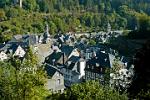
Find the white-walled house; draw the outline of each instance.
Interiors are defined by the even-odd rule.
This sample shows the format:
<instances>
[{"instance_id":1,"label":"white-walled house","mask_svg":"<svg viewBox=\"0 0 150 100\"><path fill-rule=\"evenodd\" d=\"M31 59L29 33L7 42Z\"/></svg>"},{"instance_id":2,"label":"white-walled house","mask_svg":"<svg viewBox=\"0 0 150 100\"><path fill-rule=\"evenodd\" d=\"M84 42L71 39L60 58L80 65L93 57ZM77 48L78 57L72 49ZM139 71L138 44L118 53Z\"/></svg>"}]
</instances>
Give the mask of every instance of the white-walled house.
<instances>
[{"instance_id":1,"label":"white-walled house","mask_svg":"<svg viewBox=\"0 0 150 100\"><path fill-rule=\"evenodd\" d=\"M61 71L64 75L65 85L67 86L71 86L73 84L78 83L82 81L85 74L85 71L84 70L86 65L86 61L84 59L80 58L77 56L73 56L69 58L66 64L61 70Z\"/></svg>"},{"instance_id":2,"label":"white-walled house","mask_svg":"<svg viewBox=\"0 0 150 100\"><path fill-rule=\"evenodd\" d=\"M50 65L46 65L45 68L46 71L48 76L48 79L45 85L47 90L49 90L53 92L53 93L57 92L61 92L62 93L63 92L65 88L64 83L64 78L63 73L61 73L59 69L58 69L54 66Z\"/></svg>"},{"instance_id":3,"label":"white-walled house","mask_svg":"<svg viewBox=\"0 0 150 100\"><path fill-rule=\"evenodd\" d=\"M13 56L24 57L24 56L26 53L24 49L19 45L14 52Z\"/></svg>"},{"instance_id":4,"label":"white-walled house","mask_svg":"<svg viewBox=\"0 0 150 100\"><path fill-rule=\"evenodd\" d=\"M86 82L88 80L99 80L100 83L103 83L104 81L105 70L109 68L112 68L112 64L115 58L113 55L101 52L98 52L95 57L94 55L92 58L88 60L86 65L85 72L85 78Z\"/></svg>"},{"instance_id":5,"label":"white-walled house","mask_svg":"<svg viewBox=\"0 0 150 100\"><path fill-rule=\"evenodd\" d=\"M8 59L8 58L7 54L3 51L1 51L0 54L0 61L3 61Z\"/></svg>"}]
</instances>

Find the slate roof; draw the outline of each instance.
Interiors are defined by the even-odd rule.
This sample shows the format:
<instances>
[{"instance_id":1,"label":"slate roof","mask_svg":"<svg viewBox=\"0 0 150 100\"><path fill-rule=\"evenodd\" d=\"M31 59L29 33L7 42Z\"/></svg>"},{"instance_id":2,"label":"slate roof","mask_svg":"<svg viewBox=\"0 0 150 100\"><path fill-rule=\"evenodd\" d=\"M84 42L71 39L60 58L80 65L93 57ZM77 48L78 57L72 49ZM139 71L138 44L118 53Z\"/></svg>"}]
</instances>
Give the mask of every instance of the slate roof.
<instances>
[{"instance_id":1,"label":"slate roof","mask_svg":"<svg viewBox=\"0 0 150 100\"><path fill-rule=\"evenodd\" d=\"M35 34L31 35L26 34L24 35L15 35L12 39L12 40L8 42L10 43L25 43L29 45L27 46L31 45L35 45L37 42L37 35L33 35Z\"/></svg>"},{"instance_id":2,"label":"slate roof","mask_svg":"<svg viewBox=\"0 0 150 100\"><path fill-rule=\"evenodd\" d=\"M71 63L67 68L67 69L72 70L74 68L75 64L76 63Z\"/></svg>"},{"instance_id":3,"label":"slate roof","mask_svg":"<svg viewBox=\"0 0 150 100\"><path fill-rule=\"evenodd\" d=\"M53 77L54 74L58 71L60 74L61 72L60 71L52 66L48 65L45 65L45 70L47 73L47 75Z\"/></svg>"},{"instance_id":4,"label":"slate roof","mask_svg":"<svg viewBox=\"0 0 150 100\"><path fill-rule=\"evenodd\" d=\"M63 55L62 52L54 52L51 54L47 57L46 56L45 62L53 65L53 62L54 58L56 63Z\"/></svg>"},{"instance_id":5,"label":"slate roof","mask_svg":"<svg viewBox=\"0 0 150 100\"><path fill-rule=\"evenodd\" d=\"M65 53L65 54L68 58L69 56L74 49L74 47L73 46L65 45L61 45L63 46L59 49L64 53Z\"/></svg>"},{"instance_id":6,"label":"slate roof","mask_svg":"<svg viewBox=\"0 0 150 100\"><path fill-rule=\"evenodd\" d=\"M85 50L86 49L86 45L82 43L78 43L74 46L80 50Z\"/></svg>"},{"instance_id":7,"label":"slate roof","mask_svg":"<svg viewBox=\"0 0 150 100\"><path fill-rule=\"evenodd\" d=\"M7 49L10 50L12 50L12 53L15 53L16 49L17 51L18 45L12 44L14 45L9 46L11 47Z\"/></svg>"},{"instance_id":8,"label":"slate roof","mask_svg":"<svg viewBox=\"0 0 150 100\"><path fill-rule=\"evenodd\" d=\"M72 56L67 60L70 61L73 63L74 63L78 62L80 58L77 56Z\"/></svg>"},{"instance_id":9,"label":"slate roof","mask_svg":"<svg viewBox=\"0 0 150 100\"><path fill-rule=\"evenodd\" d=\"M100 52L99 53L97 56L98 56L98 60L97 58L98 62L96 63L99 63L101 66L106 67L111 67L110 62L109 54L104 53Z\"/></svg>"},{"instance_id":10,"label":"slate roof","mask_svg":"<svg viewBox=\"0 0 150 100\"><path fill-rule=\"evenodd\" d=\"M0 50L3 51L3 49L5 45L6 44L0 44Z\"/></svg>"},{"instance_id":11,"label":"slate roof","mask_svg":"<svg viewBox=\"0 0 150 100\"><path fill-rule=\"evenodd\" d=\"M75 75L80 73L80 66L77 65L77 63L72 63L68 66L66 66L66 69L72 70L73 74Z\"/></svg>"},{"instance_id":12,"label":"slate roof","mask_svg":"<svg viewBox=\"0 0 150 100\"><path fill-rule=\"evenodd\" d=\"M125 63L130 61L129 58L122 56L121 60L124 64Z\"/></svg>"},{"instance_id":13,"label":"slate roof","mask_svg":"<svg viewBox=\"0 0 150 100\"><path fill-rule=\"evenodd\" d=\"M66 69L73 70L77 73L80 73L80 68L78 67L80 67L78 63L80 60L81 59L77 56L72 56L68 59L69 63L70 61L71 63L72 64L65 66Z\"/></svg>"},{"instance_id":14,"label":"slate roof","mask_svg":"<svg viewBox=\"0 0 150 100\"><path fill-rule=\"evenodd\" d=\"M97 53L96 57L93 58L87 61L87 65L85 69L86 70L87 70L98 73L99 71L100 73L101 68L111 68L112 67L112 63L114 59L114 55L113 57L112 55L100 52L98 53Z\"/></svg>"},{"instance_id":15,"label":"slate roof","mask_svg":"<svg viewBox=\"0 0 150 100\"><path fill-rule=\"evenodd\" d=\"M1 46L0 50L3 51L7 52L5 53L10 53L10 50L13 54L15 52L18 47L19 46L20 46L26 51L28 47L28 44L24 42L15 42L9 41L8 43L1 45Z\"/></svg>"}]
</instances>

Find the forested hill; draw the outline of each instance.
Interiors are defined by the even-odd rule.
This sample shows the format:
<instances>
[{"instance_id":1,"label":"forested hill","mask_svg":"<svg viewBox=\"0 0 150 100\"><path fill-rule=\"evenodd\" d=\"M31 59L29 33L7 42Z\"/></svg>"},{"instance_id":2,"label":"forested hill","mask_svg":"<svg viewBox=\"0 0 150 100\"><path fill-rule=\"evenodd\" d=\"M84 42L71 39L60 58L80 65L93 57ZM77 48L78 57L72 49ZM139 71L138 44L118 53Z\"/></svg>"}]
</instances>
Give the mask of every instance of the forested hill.
<instances>
[{"instance_id":1,"label":"forested hill","mask_svg":"<svg viewBox=\"0 0 150 100\"><path fill-rule=\"evenodd\" d=\"M139 28L139 16L144 19L144 16L146 20L149 20L150 10L150 0L0 0L0 42L6 41L10 39L12 35L16 34L33 33L40 33L44 31L45 25L47 23L49 24L50 28L50 33L53 34L60 32L65 33L63 32L72 31L97 31L104 30L108 27L107 26L108 21L112 27L112 29L130 29L134 31L135 27ZM147 23L147 26L150 25L150 23ZM146 21L144 22L148 22L150 21ZM22 1L21 3L19 2Z\"/></svg>"},{"instance_id":2,"label":"forested hill","mask_svg":"<svg viewBox=\"0 0 150 100\"><path fill-rule=\"evenodd\" d=\"M130 8L135 10L139 12L143 11L149 14L150 14L150 0L22 0L22 4L24 9L28 10L44 12L54 12L73 11L86 11L102 13L104 12L106 13L110 13L114 11L114 10L117 11L121 5L126 5ZM0 7L3 8L7 6L9 7L13 5L13 6L16 5L18 0L0 0Z\"/></svg>"}]
</instances>

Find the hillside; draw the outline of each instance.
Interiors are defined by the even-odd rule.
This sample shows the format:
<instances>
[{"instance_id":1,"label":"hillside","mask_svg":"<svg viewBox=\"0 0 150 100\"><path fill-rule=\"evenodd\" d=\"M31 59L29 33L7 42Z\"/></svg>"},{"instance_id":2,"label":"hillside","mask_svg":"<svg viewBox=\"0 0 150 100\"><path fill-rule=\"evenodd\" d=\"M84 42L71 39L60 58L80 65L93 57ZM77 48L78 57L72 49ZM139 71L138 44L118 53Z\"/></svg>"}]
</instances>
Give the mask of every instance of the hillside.
<instances>
[{"instance_id":1,"label":"hillside","mask_svg":"<svg viewBox=\"0 0 150 100\"><path fill-rule=\"evenodd\" d=\"M134 30L136 27L139 28L139 16L143 15L148 16L150 15L150 1L148 0L23 0L21 4L18 1L20 0L0 0L0 37L1 43L10 39L12 35L17 34L35 33L39 33L43 32L46 24L47 22L49 25L51 34L55 34L59 32L64 33L70 31L77 31L84 32L88 30L89 31L97 31L106 30L108 22L110 24L114 30L119 29L123 30L125 29Z\"/></svg>"}]
</instances>

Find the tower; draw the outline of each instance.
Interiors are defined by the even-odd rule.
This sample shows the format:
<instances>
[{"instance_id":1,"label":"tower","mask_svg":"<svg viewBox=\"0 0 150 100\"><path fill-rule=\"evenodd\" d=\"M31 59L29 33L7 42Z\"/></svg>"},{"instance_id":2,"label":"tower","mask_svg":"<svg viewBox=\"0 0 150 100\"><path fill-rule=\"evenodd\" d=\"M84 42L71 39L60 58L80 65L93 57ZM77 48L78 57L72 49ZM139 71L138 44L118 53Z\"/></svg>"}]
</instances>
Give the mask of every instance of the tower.
<instances>
[{"instance_id":1,"label":"tower","mask_svg":"<svg viewBox=\"0 0 150 100\"><path fill-rule=\"evenodd\" d=\"M21 9L22 7L22 0L19 0L19 3Z\"/></svg>"},{"instance_id":2,"label":"tower","mask_svg":"<svg viewBox=\"0 0 150 100\"><path fill-rule=\"evenodd\" d=\"M47 23L46 27L45 31L46 30L44 34L44 42L47 43L48 43L50 39L49 28L48 24Z\"/></svg>"},{"instance_id":3,"label":"tower","mask_svg":"<svg viewBox=\"0 0 150 100\"><path fill-rule=\"evenodd\" d=\"M111 26L109 22L107 25L107 32L110 32L111 30Z\"/></svg>"}]
</instances>

